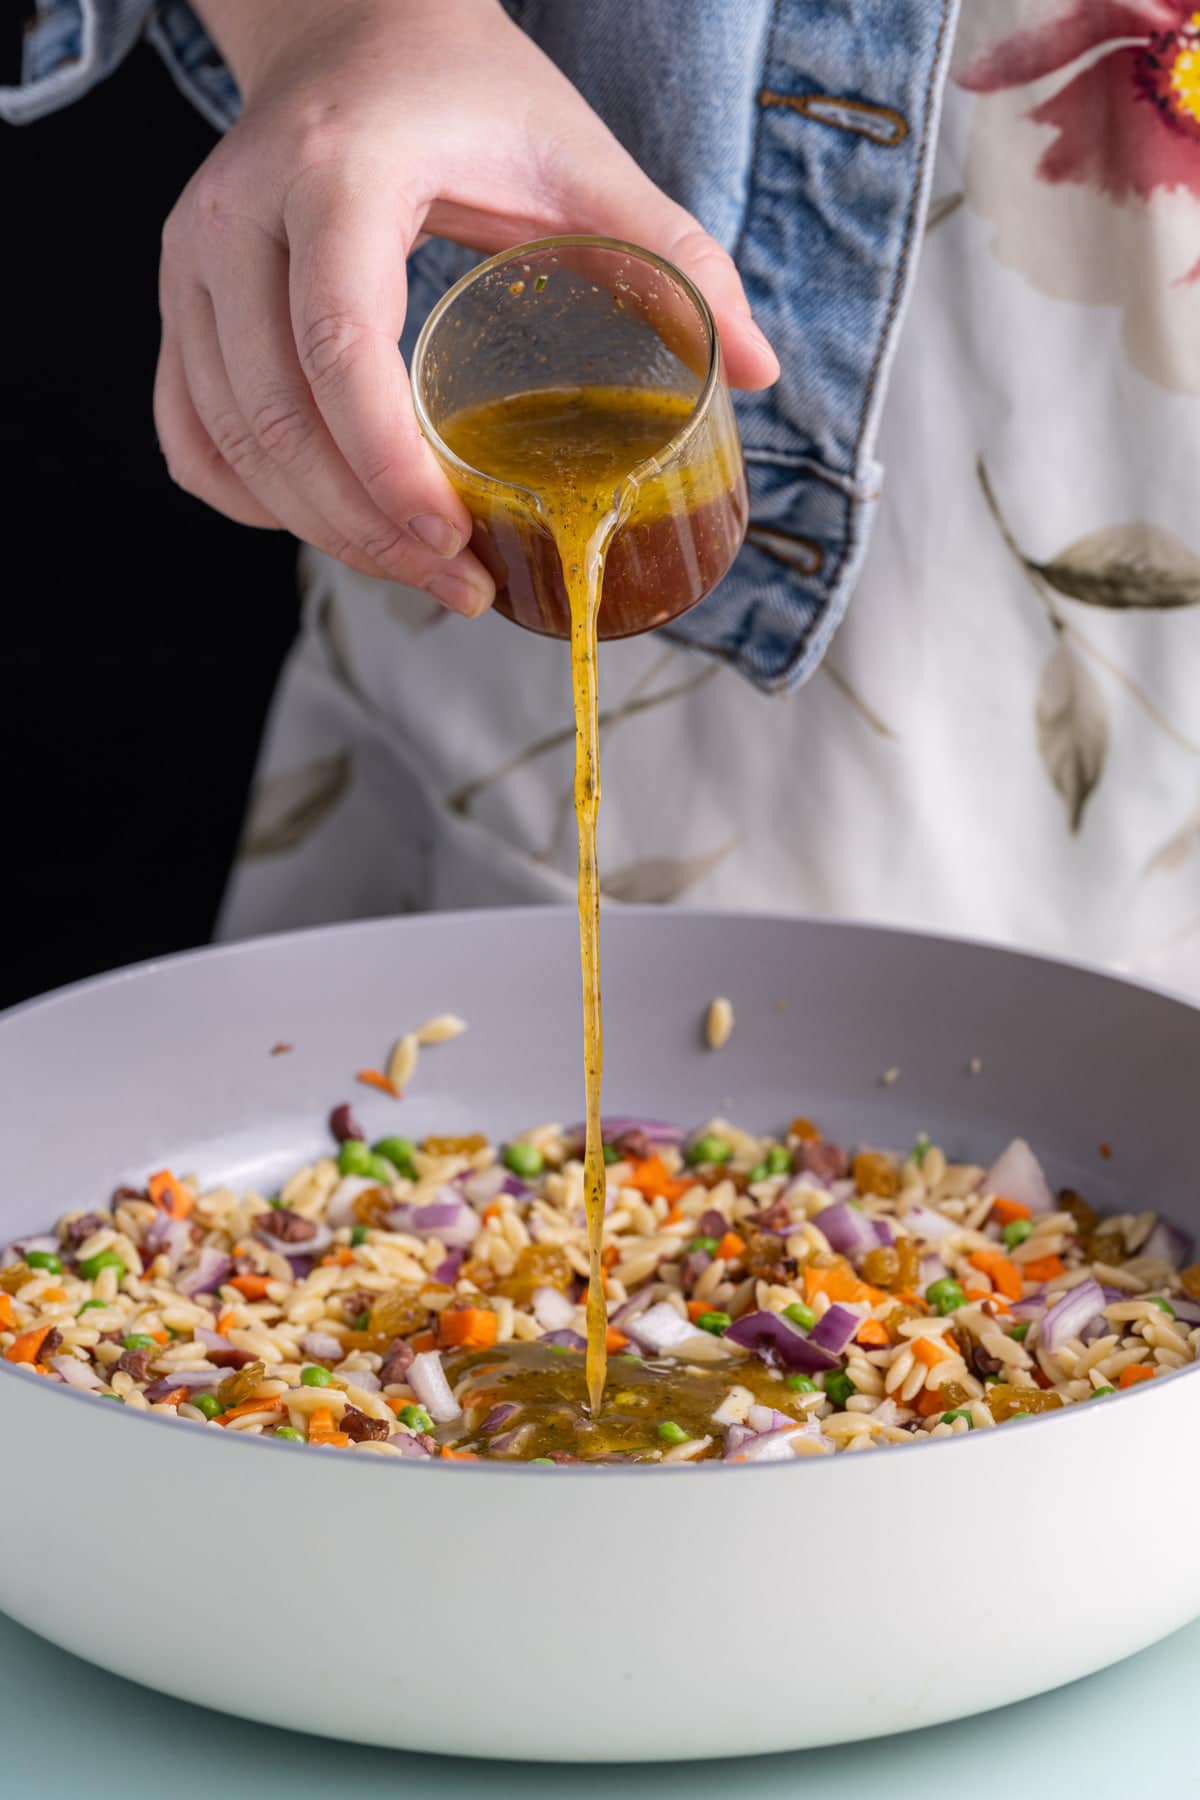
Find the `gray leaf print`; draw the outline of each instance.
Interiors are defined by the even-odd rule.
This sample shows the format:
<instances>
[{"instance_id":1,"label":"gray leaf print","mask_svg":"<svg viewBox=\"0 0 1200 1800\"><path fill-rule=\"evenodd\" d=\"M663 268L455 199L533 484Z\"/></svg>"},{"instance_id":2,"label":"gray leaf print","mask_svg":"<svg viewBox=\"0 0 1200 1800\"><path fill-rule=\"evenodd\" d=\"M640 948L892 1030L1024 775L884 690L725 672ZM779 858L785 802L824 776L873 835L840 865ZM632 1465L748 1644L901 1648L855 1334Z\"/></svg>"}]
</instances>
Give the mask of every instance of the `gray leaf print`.
<instances>
[{"instance_id":1,"label":"gray leaf print","mask_svg":"<svg viewBox=\"0 0 1200 1800\"><path fill-rule=\"evenodd\" d=\"M268 777L253 789L239 854L246 859L276 855L292 850L305 841L332 811L349 787L352 771L352 757L347 750L330 757L310 763L301 768Z\"/></svg>"},{"instance_id":2,"label":"gray leaf print","mask_svg":"<svg viewBox=\"0 0 1200 1800\"><path fill-rule=\"evenodd\" d=\"M1200 851L1200 808L1198 808L1171 839L1154 855L1147 868L1147 874L1171 872L1185 864L1193 855Z\"/></svg>"},{"instance_id":3,"label":"gray leaf print","mask_svg":"<svg viewBox=\"0 0 1200 1800\"><path fill-rule=\"evenodd\" d=\"M1046 564L1030 564L1057 592L1091 605L1112 609L1168 610L1200 603L1200 557L1170 531L1142 521L1101 529L1084 537Z\"/></svg>"},{"instance_id":4,"label":"gray leaf print","mask_svg":"<svg viewBox=\"0 0 1200 1800\"><path fill-rule=\"evenodd\" d=\"M1109 730L1103 693L1085 665L1073 653L1061 637L1044 669L1036 704L1037 741L1043 764L1066 805L1071 832L1078 832L1088 799L1101 778L1108 750Z\"/></svg>"},{"instance_id":5,"label":"gray leaf print","mask_svg":"<svg viewBox=\"0 0 1200 1800\"><path fill-rule=\"evenodd\" d=\"M602 893L609 898L622 903L666 904L674 901L689 888L698 882L731 853L738 840L731 840L717 850L688 858L650 858L634 862L605 876L601 883Z\"/></svg>"}]
</instances>

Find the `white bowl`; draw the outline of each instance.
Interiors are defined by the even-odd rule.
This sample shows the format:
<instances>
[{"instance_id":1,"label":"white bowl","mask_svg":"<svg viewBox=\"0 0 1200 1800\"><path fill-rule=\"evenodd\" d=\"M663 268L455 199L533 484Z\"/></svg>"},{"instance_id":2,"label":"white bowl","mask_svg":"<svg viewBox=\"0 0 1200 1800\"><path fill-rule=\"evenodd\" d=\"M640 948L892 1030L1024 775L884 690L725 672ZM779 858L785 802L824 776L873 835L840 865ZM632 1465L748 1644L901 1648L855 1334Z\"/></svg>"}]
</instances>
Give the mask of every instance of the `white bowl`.
<instances>
[{"instance_id":1,"label":"white bowl","mask_svg":"<svg viewBox=\"0 0 1200 1800\"><path fill-rule=\"evenodd\" d=\"M1001 1705L1081 1676L1138 1649L1200 1614L1200 1550L1193 1515L1200 1464L1200 1380L1192 1369L1100 1404L950 1441L778 1465L660 1470L417 1465L262 1442L99 1404L0 1362L0 1607L62 1647L156 1689L258 1720L364 1743L479 1756L596 1761L720 1756L790 1749L899 1731ZM0 1241L106 1199L114 1184L166 1163L212 1180L265 1182L323 1146L330 1105L350 1098L370 1133L511 1129L580 1112L578 976L573 918L544 908L361 924L196 954L75 987L0 1018L0 1109L8 1166L0 1207ZM1100 1208L1153 1207L1193 1229L1200 1221L1195 1115L1200 1067L1200 1010L1089 971L941 939L780 919L628 911L605 921L606 1110L700 1121L719 1111L765 1131L804 1111L840 1138L905 1146L921 1128L954 1152L985 1161L1015 1132L1036 1144L1054 1182L1077 1186ZM470 1021L467 1036L425 1055L402 1107L351 1078L422 1017L450 1008ZM738 1026L721 1053L704 1050L700 1020L717 992L733 999Z\"/></svg>"}]
</instances>

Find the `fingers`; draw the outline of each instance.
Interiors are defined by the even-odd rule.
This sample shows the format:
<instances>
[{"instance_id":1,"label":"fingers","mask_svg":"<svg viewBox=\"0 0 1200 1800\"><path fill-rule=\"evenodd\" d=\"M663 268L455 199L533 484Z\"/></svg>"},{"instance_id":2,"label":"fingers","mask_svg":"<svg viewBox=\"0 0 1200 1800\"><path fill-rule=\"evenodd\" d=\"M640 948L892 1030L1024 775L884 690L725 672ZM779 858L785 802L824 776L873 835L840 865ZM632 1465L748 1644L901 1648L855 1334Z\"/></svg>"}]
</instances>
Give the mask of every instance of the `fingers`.
<instances>
[{"instance_id":1,"label":"fingers","mask_svg":"<svg viewBox=\"0 0 1200 1800\"><path fill-rule=\"evenodd\" d=\"M676 265L696 283L712 310L719 333L727 378L733 387L753 390L767 387L779 378L780 365L767 339L753 319L740 277L732 258L687 211L668 198L613 139L609 154L579 161L578 167L587 169L584 186L572 196L573 211L580 222L571 228L592 231L644 245Z\"/></svg>"},{"instance_id":2,"label":"fingers","mask_svg":"<svg viewBox=\"0 0 1200 1800\"><path fill-rule=\"evenodd\" d=\"M470 516L444 475L417 424L406 372L397 348L407 303L405 255L416 233L392 205L379 206L331 186L299 185L290 192L285 215L290 245L290 310L299 361L327 431L366 493L386 517L406 522L415 535L445 555L469 540Z\"/></svg>"},{"instance_id":3,"label":"fingers","mask_svg":"<svg viewBox=\"0 0 1200 1800\"><path fill-rule=\"evenodd\" d=\"M221 456L198 416L189 393L178 343L170 332L164 331L155 378L153 405L156 430L173 481L185 491L240 523L256 527L281 529L281 521L250 492Z\"/></svg>"}]
</instances>

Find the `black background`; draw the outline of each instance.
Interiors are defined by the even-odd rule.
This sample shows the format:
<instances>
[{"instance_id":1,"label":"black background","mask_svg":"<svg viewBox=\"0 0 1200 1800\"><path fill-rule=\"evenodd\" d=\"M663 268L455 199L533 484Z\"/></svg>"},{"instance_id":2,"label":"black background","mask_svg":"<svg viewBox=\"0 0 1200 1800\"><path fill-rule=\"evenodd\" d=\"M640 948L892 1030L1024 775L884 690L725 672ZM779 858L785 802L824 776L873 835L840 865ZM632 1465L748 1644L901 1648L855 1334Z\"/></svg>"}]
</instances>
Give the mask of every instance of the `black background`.
<instances>
[{"instance_id":1,"label":"black background","mask_svg":"<svg viewBox=\"0 0 1200 1800\"><path fill-rule=\"evenodd\" d=\"M0 433L4 503L0 520L0 747L4 953L0 961L0 1005L95 971L205 941L210 934L240 821L271 690L296 626L295 546L284 534L246 530L220 518L172 486L157 448L150 404L158 338L156 287L159 237L165 214L217 136L180 94L152 49L140 45L118 72L75 106L20 129L0 124L0 204L5 276L0 282ZM17 79L20 12L0 0L0 82Z\"/></svg>"}]
</instances>

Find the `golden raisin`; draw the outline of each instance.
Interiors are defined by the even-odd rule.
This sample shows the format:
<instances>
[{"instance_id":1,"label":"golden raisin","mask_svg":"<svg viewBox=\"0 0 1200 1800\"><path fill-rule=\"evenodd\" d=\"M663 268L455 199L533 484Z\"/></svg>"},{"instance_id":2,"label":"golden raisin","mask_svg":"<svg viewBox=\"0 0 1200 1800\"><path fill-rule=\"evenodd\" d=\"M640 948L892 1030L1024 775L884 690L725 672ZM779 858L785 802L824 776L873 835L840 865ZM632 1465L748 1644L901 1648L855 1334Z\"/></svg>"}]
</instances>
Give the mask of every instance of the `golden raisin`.
<instances>
[{"instance_id":1,"label":"golden raisin","mask_svg":"<svg viewBox=\"0 0 1200 1800\"><path fill-rule=\"evenodd\" d=\"M1088 1238L1084 1248L1089 1261L1102 1263L1112 1266L1119 1266L1125 1262L1127 1253L1123 1236L1118 1232L1109 1231L1095 1233Z\"/></svg>"},{"instance_id":2,"label":"golden raisin","mask_svg":"<svg viewBox=\"0 0 1200 1800\"><path fill-rule=\"evenodd\" d=\"M1200 1300L1200 1263L1196 1263L1182 1270L1178 1278L1181 1286L1191 1299Z\"/></svg>"},{"instance_id":3,"label":"golden raisin","mask_svg":"<svg viewBox=\"0 0 1200 1800\"><path fill-rule=\"evenodd\" d=\"M462 1136L430 1136L423 1141L422 1148L425 1153L434 1156L471 1155L488 1148L488 1140L484 1135L476 1133Z\"/></svg>"},{"instance_id":4,"label":"golden raisin","mask_svg":"<svg viewBox=\"0 0 1200 1800\"><path fill-rule=\"evenodd\" d=\"M899 1285L900 1259L897 1248L886 1246L870 1250L864 1257L862 1263L862 1275L866 1281L882 1289L891 1289Z\"/></svg>"},{"instance_id":5,"label":"golden raisin","mask_svg":"<svg viewBox=\"0 0 1200 1800\"><path fill-rule=\"evenodd\" d=\"M564 1251L559 1246L534 1244L526 1247L519 1253L512 1273L497 1283L496 1290L500 1295L528 1305L537 1287L548 1286L564 1291L570 1287L573 1277L573 1271Z\"/></svg>"},{"instance_id":6,"label":"golden raisin","mask_svg":"<svg viewBox=\"0 0 1200 1800\"><path fill-rule=\"evenodd\" d=\"M971 1396L967 1389L958 1383L951 1381L943 1384L940 1389L936 1390L938 1398L943 1404L943 1410L950 1410L954 1408L970 1404Z\"/></svg>"},{"instance_id":7,"label":"golden raisin","mask_svg":"<svg viewBox=\"0 0 1200 1800\"><path fill-rule=\"evenodd\" d=\"M1099 1216L1077 1191L1069 1188L1065 1188L1059 1191L1057 1202L1057 1210L1070 1214L1075 1222L1076 1231L1082 1238L1094 1232L1098 1222Z\"/></svg>"},{"instance_id":8,"label":"golden raisin","mask_svg":"<svg viewBox=\"0 0 1200 1800\"><path fill-rule=\"evenodd\" d=\"M14 1294L33 1277L33 1271L21 1261L16 1264L0 1270L0 1292Z\"/></svg>"},{"instance_id":9,"label":"golden raisin","mask_svg":"<svg viewBox=\"0 0 1200 1800\"><path fill-rule=\"evenodd\" d=\"M497 1273L490 1263L478 1258L471 1258L462 1264L459 1271L460 1279L465 1279L482 1292L490 1292L495 1289L497 1282Z\"/></svg>"},{"instance_id":10,"label":"golden raisin","mask_svg":"<svg viewBox=\"0 0 1200 1800\"><path fill-rule=\"evenodd\" d=\"M387 1337L409 1336L423 1328L428 1320L428 1309L412 1291L397 1290L378 1298L371 1307L368 1330Z\"/></svg>"},{"instance_id":11,"label":"golden raisin","mask_svg":"<svg viewBox=\"0 0 1200 1800\"><path fill-rule=\"evenodd\" d=\"M917 1308L906 1305L896 1305L887 1315L885 1322L891 1344L902 1342L900 1326L909 1321L923 1319L926 1315Z\"/></svg>"},{"instance_id":12,"label":"golden raisin","mask_svg":"<svg viewBox=\"0 0 1200 1800\"><path fill-rule=\"evenodd\" d=\"M898 1173L894 1160L878 1151L866 1150L858 1152L853 1161L852 1172L858 1190L865 1194L873 1194L883 1198L893 1198L898 1190Z\"/></svg>"},{"instance_id":13,"label":"golden raisin","mask_svg":"<svg viewBox=\"0 0 1200 1800\"><path fill-rule=\"evenodd\" d=\"M812 1122L805 1117L801 1116L793 1119L788 1128L788 1136L802 1141L811 1142L821 1141L821 1133Z\"/></svg>"},{"instance_id":14,"label":"golden raisin","mask_svg":"<svg viewBox=\"0 0 1200 1800\"><path fill-rule=\"evenodd\" d=\"M1010 1419L1018 1412L1038 1413L1056 1409L1062 1405L1061 1397L1056 1393L1033 1387L1025 1387L1003 1382L990 1385L985 1396L987 1404L998 1424Z\"/></svg>"},{"instance_id":15,"label":"golden raisin","mask_svg":"<svg viewBox=\"0 0 1200 1800\"><path fill-rule=\"evenodd\" d=\"M216 1391L222 1409L226 1410L251 1397L266 1378L267 1372L264 1363L256 1360L222 1381Z\"/></svg>"},{"instance_id":16,"label":"golden raisin","mask_svg":"<svg viewBox=\"0 0 1200 1800\"><path fill-rule=\"evenodd\" d=\"M916 1240L912 1238L902 1238L897 1241L896 1249L900 1264L897 1288L901 1291L916 1291L921 1286L920 1277L921 1251Z\"/></svg>"},{"instance_id":17,"label":"golden raisin","mask_svg":"<svg viewBox=\"0 0 1200 1800\"><path fill-rule=\"evenodd\" d=\"M794 1267L787 1255L785 1238L774 1233L753 1231L749 1234L744 1251L739 1259L747 1274L757 1279L769 1281L781 1281Z\"/></svg>"},{"instance_id":18,"label":"golden raisin","mask_svg":"<svg viewBox=\"0 0 1200 1800\"><path fill-rule=\"evenodd\" d=\"M372 1227L380 1227L395 1202L382 1188L372 1187L361 1192L352 1203L355 1217L359 1223Z\"/></svg>"}]
</instances>

